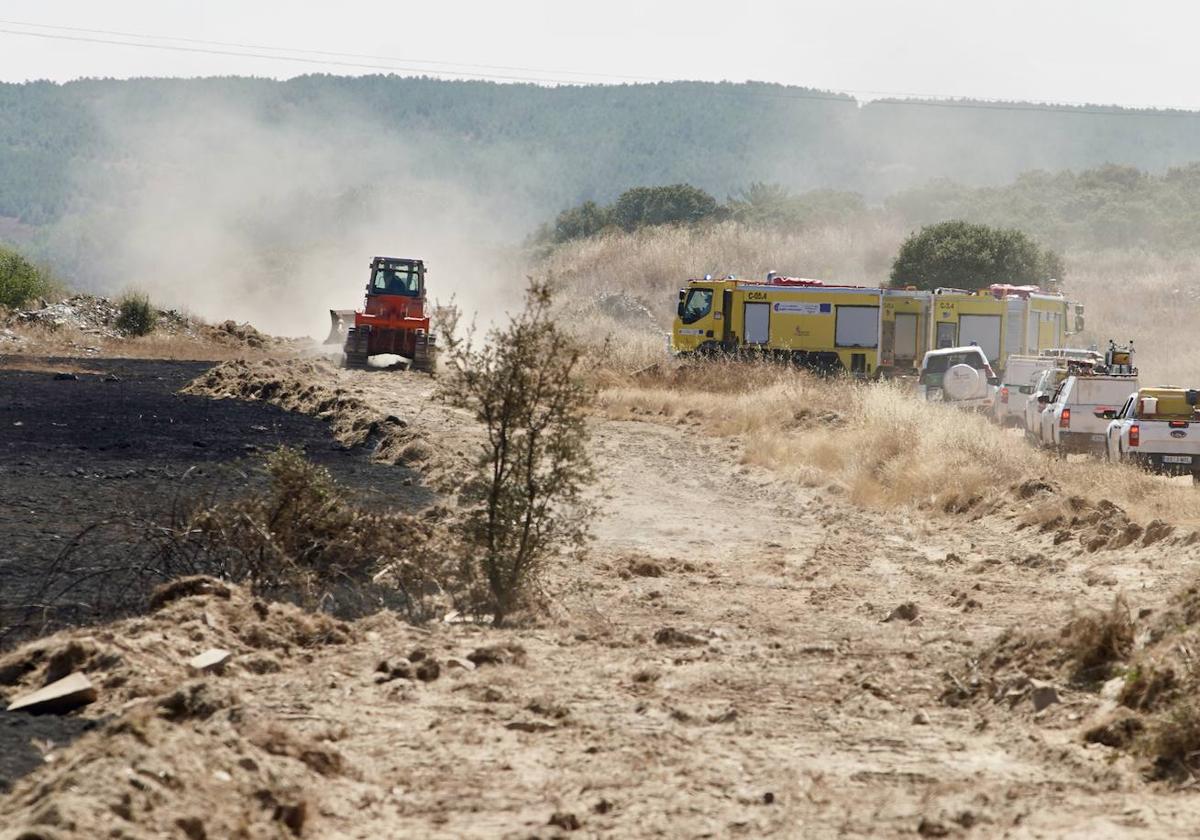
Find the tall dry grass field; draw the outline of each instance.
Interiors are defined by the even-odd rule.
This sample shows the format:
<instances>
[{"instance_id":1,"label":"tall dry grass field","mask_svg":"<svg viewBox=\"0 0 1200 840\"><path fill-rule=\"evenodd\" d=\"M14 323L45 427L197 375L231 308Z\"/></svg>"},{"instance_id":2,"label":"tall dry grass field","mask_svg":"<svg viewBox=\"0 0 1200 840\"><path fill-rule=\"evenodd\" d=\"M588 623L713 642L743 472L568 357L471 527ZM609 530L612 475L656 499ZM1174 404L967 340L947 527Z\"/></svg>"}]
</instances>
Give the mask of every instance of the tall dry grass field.
<instances>
[{"instance_id":1,"label":"tall dry grass field","mask_svg":"<svg viewBox=\"0 0 1200 840\"><path fill-rule=\"evenodd\" d=\"M845 379L825 380L786 367L711 362L690 365L666 364L634 376L609 373L601 382L600 407L610 418L698 422L708 434L739 437L744 443L743 461L768 468L805 486L826 487L864 506L876 508L930 507L941 508L965 501L998 499L1015 485L1034 478L1055 483L1065 495L1075 495L1094 502L1107 498L1144 522L1160 517L1175 523L1200 524L1200 493L1184 480L1167 481L1127 466L1086 459L1061 460L1030 446L1015 431L1002 429L981 416L915 399L910 385L886 382L866 383Z\"/></svg>"},{"instance_id":2,"label":"tall dry grass field","mask_svg":"<svg viewBox=\"0 0 1200 840\"><path fill-rule=\"evenodd\" d=\"M1182 254L1169 257L1133 251L1122 250L1068 255L1067 293L1086 305L1088 329L1081 339L1095 342L1102 350L1111 338L1121 343L1134 339L1142 384L1167 384L1200 387L1200 354L1197 347L1200 322L1200 254Z\"/></svg>"},{"instance_id":3,"label":"tall dry grass field","mask_svg":"<svg viewBox=\"0 0 1200 840\"><path fill-rule=\"evenodd\" d=\"M827 486L869 506L937 505L948 498L986 496L1035 476L1057 482L1066 494L1113 501L1138 518L1200 523L1200 493L1184 481L1167 481L1124 466L1074 459L1064 462L1032 448L1016 433L999 429L984 418L917 401L906 386L819 380L787 368L711 364L705 367L680 365L667 358L665 336L673 317L677 290L690 276L713 275L763 276L768 270L864 285L883 283L905 231L884 224L780 234L727 223L696 229L655 229L570 243L556 250L544 265L565 288L566 301L578 294L617 293L642 301L653 315L651 325L593 313L575 320L576 331L593 349L593 367L604 411L614 417L647 416L674 422L687 416L711 434L737 436L745 441L745 458L805 484ZM1200 313L1200 254L1169 257L1115 251L1068 254L1067 294L1087 307L1088 330L1073 342L1079 346L1134 339L1143 382L1200 385L1200 358L1195 351L1195 319Z\"/></svg>"},{"instance_id":4,"label":"tall dry grass field","mask_svg":"<svg viewBox=\"0 0 1200 840\"><path fill-rule=\"evenodd\" d=\"M541 267L569 289L620 292L638 297L660 315L665 328L673 317L676 291L689 279L711 274L717 276L764 277L768 271L848 283L878 286L885 279L905 232L887 224L819 228L789 233L752 228L731 222L693 228L659 227L628 234L619 233L566 243L550 254Z\"/></svg>"},{"instance_id":5,"label":"tall dry grass field","mask_svg":"<svg viewBox=\"0 0 1200 840\"><path fill-rule=\"evenodd\" d=\"M706 274L762 277L769 271L873 287L886 282L894 256L908 230L880 221L850 226L822 228L791 233L748 228L731 222L697 228L655 228L629 234L613 234L568 243L555 250L541 266L565 288L564 299L599 293L621 293L643 301L664 333L673 319L677 291L688 279ZM1200 353L1195 352L1196 321L1200 316L1200 254L1157 255L1131 250L1067 253L1066 294L1086 305L1088 329L1072 341L1075 345L1106 347L1109 339L1136 342L1138 362L1147 383L1200 386ZM630 366L648 360L666 346L661 335L647 336L645 330L626 331L618 321L601 318L588 322L579 332L588 336L611 334L630 352Z\"/></svg>"}]
</instances>

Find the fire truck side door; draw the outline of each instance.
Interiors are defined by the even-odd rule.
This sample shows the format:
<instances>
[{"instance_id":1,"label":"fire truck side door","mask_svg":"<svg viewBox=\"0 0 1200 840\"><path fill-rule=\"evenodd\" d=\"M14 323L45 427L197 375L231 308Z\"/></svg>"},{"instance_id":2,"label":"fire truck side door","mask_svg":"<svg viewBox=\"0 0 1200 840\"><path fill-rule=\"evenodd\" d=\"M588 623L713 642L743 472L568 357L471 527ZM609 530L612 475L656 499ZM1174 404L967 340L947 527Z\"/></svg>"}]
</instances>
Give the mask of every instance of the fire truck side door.
<instances>
[{"instance_id":1,"label":"fire truck side door","mask_svg":"<svg viewBox=\"0 0 1200 840\"><path fill-rule=\"evenodd\" d=\"M744 340L747 345L764 345L768 343L769 337L770 303L745 303L745 333Z\"/></svg>"},{"instance_id":2,"label":"fire truck side door","mask_svg":"<svg viewBox=\"0 0 1200 840\"><path fill-rule=\"evenodd\" d=\"M731 290L727 289L723 291L721 302L721 317L722 321L720 338L723 344L728 344L730 341L731 323L731 317L733 310L733 294Z\"/></svg>"},{"instance_id":3,"label":"fire truck side door","mask_svg":"<svg viewBox=\"0 0 1200 840\"><path fill-rule=\"evenodd\" d=\"M935 349L943 349L956 346L957 338L957 324L954 322L938 322L936 326L936 334Z\"/></svg>"}]
</instances>

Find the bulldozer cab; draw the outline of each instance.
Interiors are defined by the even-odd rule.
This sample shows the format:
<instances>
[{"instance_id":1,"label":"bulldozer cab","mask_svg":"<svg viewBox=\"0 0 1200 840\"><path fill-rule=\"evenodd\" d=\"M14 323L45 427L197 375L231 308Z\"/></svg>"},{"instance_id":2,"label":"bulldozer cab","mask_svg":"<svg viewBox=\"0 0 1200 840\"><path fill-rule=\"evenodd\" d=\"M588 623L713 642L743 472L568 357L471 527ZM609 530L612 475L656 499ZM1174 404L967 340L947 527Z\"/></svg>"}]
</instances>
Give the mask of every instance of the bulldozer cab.
<instances>
[{"instance_id":1,"label":"bulldozer cab","mask_svg":"<svg viewBox=\"0 0 1200 840\"><path fill-rule=\"evenodd\" d=\"M367 286L368 296L383 295L396 295L412 297L424 297L424 277L425 269L422 261L417 260L376 257L371 264L371 279Z\"/></svg>"}]
</instances>

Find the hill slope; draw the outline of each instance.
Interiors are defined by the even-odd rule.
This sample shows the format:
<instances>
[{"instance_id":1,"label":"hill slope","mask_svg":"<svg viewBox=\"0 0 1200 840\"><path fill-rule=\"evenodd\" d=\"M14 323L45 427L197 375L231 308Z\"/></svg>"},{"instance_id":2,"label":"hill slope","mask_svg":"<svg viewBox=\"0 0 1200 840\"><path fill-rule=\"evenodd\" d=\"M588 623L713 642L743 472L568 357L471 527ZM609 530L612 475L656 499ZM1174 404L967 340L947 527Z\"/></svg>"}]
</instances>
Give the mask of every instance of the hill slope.
<instances>
[{"instance_id":1,"label":"hill slope","mask_svg":"<svg viewBox=\"0 0 1200 840\"><path fill-rule=\"evenodd\" d=\"M537 86L376 76L364 77L307 76L285 81L239 78L180 80L84 80L62 85L42 83L0 85L0 214L37 224L57 218L79 197L75 184L78 166L134 171L128 128L149 132L185 130L187 118L216 106L266 127L293 126L314 142L334 137L329 126L346 126L366 145L382 133L403 140L427 174L516 192L540 215L584 198L608 199L631 185L689 181L720 196L755 180L776 181L797 189L821 187L856 190L874 198L942 175L969 183L996 183L1031 169L1068 169L1117 162L1154 170L1200 158L1199 113L1105 109L882 100L861 106L846 95L778 85L682 82L657 84L546 88ZM343 145L327 152L346 153Z\"/></svg>"}]
</instances>

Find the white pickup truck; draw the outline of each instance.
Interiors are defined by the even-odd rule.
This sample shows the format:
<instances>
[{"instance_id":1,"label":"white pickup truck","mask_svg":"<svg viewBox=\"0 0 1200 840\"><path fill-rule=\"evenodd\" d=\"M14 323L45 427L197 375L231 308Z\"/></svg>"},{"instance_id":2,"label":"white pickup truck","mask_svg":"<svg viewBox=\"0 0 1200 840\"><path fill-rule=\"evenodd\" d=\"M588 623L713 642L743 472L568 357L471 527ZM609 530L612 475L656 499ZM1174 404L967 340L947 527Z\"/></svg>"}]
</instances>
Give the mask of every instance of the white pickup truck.
<instances>
[{"instance_id":1,"label":"white pickup truck","mask_svg":"<svg viewBox=\"0 0 1200 840\"><path fill-rule=\"evenodd\" d=\"M1107 432L1107 455L1110 461L1133 462L1153 472L1171 475L1191 475L1194 484L1200 484L1200 409L1196 406L1200 399L1200 391L1179 388L1143 388L1130 395L1119 409L1104 412L1100 415L1110 420Z\"/></svg>"},{"instance_id":2,"label":"white pickup truck","mask_svg":"<svg viewBox=\"0 0 1200 840\"><path fill-rule=\"evenodd\" d=\"M1060 385L1069 375L1093 372L1106 358L1095 351L1063 348L1042 351L1037 358L1052 358L1055 364L1034 374L1033 383L1028 390L1021 389L1022 397L1017 400L1023 410L1025 437L1036 445L1040 444L1040 433L1041 415L1049 403L1040 399L1046 395L1052 400ZM1010 391L1010 403L1013 398Z\"/></svg>"},{"instance_id":3,"label":"white pickup truck","mask_svg":"<svg viewBox=\"0 0 1200 840\"><path fill-rule=\"evenodd\" d=\"M1026 439L1036 445L1040 445L1040 418L1048 403L1040 398L1045 397L1052 399L1060 384L1066 379L1069 374L1067 370L1060 368L1052 368L1039 373L1033 384L1031 392L1025 400L1025 429Z\"/></svg>"},{"instance_id":4,"label":"white pickup truck","mask_svg":"<svg viewBox=\"0 0 1200 840\"><path fill-rule=\"evenodd\" d=\"M1046 406L1040 416L1039 441L1042 446L1052 449L1060 454L1087 453L1103 456L1106 451L1107 429L1109 422L1103 412L1115 411L1125 403L1131 392L1138 388L1137 374L1076 374L1068 377L1060 384L1053 397L1045 396L1038 397Z\"/></svg>"},{"instance_id":5,"label":"white pickup truck","mask_svg":"<svg viewBox=\"0 0 1200 840\"><path fill-rule=\"evenodd\" d=\"M1033 393L1037 381L1042 372L1058 366L1060 360L1047 356L1025 356L1013 354L1008 357L994 400L993 409L993 419L1002 426L1014 425L1020 426L1024 421L1027 398Z\"/></svg>"}]
</instances>

